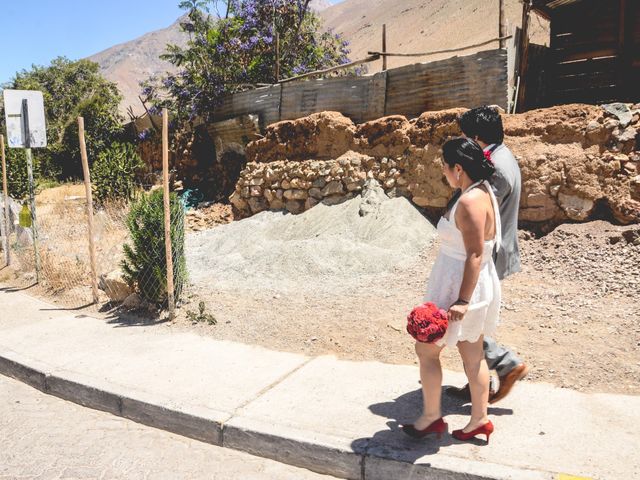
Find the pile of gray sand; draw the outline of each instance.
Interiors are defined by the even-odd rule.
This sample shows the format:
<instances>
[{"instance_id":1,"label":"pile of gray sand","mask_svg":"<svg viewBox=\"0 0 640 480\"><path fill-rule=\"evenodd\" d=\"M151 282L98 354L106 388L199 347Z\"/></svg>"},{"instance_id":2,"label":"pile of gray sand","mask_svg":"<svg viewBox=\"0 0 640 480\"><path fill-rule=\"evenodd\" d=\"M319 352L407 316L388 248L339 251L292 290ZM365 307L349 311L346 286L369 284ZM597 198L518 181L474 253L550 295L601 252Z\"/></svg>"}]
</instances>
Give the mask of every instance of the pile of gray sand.
<instances>
[{"instance_id":1,"label":"pile of gray sand","mask_svg":"<svg viewBox=\"0 0 640 480\"><path fill-rule=\"evenodd\" d=\"M435 229L406 198L388 198L375 180L369 180L361 195L337 205L320 204L299 215L266 211L246 219L188 235L186 241L187 262L190 280L196 287L237 291L244 290L283 292L316 291L338 292L357 287L376 277L416 261L423 250L431 246L435 237Z\"/></svg>"}]
</instances>

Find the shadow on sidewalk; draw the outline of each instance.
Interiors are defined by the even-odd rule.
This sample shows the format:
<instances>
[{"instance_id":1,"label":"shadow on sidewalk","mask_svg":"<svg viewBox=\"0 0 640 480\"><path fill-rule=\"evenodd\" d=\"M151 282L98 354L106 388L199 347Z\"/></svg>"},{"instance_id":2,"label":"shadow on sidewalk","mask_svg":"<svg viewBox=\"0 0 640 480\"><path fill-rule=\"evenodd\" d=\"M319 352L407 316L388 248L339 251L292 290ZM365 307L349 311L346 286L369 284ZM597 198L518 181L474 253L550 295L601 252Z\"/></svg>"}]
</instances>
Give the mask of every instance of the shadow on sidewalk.
<instances>
[{"instance_id":1,"label":"shadow on sidewalk","mask_svg":"<svg viewBox=\"0 0 640 480\"><path fill-rule=\"evenodd\" d=\"M101 306L97 311L104 315L102 318L106 323L114 326L114 328L149 326L153 326L163 324L169 321L168 317L161 318L159 314L150 315L149 311L145 310L144 313L138 314L134 311L123 309L120 303L116 302L109 302ZM92 315L76 315L76 318L90 317ZM68 310L78 310L76 309L65 309Z\"/></svg>"},{"instance_id":2,"label":"shadow on sidewalk","mask_svg":"<svg viewBox=\"0 0 640 480\"><path fill-rule=\"evenodd\" d=\"M36 286L37 284L38 283L34 283L28 286L19 288L15 287L0 287L0 292L11 293L13 293L28 290Z\"/></svg>"},{"instance_id":3,"label":"shadow on sidewalk","mask_svg":"<svg viewBox=\"0 0 640 480\"><path fill-rule=\"evenodd\" d=\"M135 312L124 312L116 309L108 314L105 320L107 324L113 325L117 328L130 327L151 326L160 325L169 322L169 317L162 318L158 316L148 316L136 315Z\"/></svg>"},{"instance_id":4,"label":"shadow on sidewalk","mask_svg":"<svg viewBox=\"0 0 640 480\"><path fill-rule=\"evenodd\" d=\"M370 411L375 414L389 419L386 423L389 428L378 432L368 439L363 438L352 441L352 447L362 449L363 443L368 440L366 451L368 456L385 458L413 464L422 457L438 453L441 447L449 446L454 444L463 443L451 437L451 431L464 425L449 425L449 432L439 439L434 435L428 435L422 439L413 439L404 434L400 428L401 424L409 424L419 416L422 410L422 393L420 388L416 390L402 395L392 401L374 404L369 406ZM449 386L443 386L442 401L442 413L446 420L446 415L458 415L471 416L471 405L464 403L445 394L444 390ZM490 416L512 415L514 410L490 406L488 412ZM476 445L486 445L484 440L477 439L470 442Z\"/></svg>"}]
</instances>

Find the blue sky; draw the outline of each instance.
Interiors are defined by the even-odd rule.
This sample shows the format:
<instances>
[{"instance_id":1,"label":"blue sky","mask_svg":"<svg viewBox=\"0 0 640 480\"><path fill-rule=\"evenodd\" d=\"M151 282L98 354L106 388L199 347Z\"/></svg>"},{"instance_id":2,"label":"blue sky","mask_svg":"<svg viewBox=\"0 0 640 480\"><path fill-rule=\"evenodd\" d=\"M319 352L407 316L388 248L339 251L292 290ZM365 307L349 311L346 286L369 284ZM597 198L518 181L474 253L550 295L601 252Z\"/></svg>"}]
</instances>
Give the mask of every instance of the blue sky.
<instances>
[{"instance_id":1,"label":"blue sky","mask_svg":"<svg viewBox=\"0 0 640 480\"><path fill-rule=\"evenodd\" d=\"M131 40L148 32L169 26L183 13L178 7L179 0L22 0L18 1L3 1L2 20L0 27L0 84L9 81L17 71L30 68L32 64L45 65L58 56L65 56L71 59L84 58L116 44ZM343 0L332 0L334 4Z\"/></svg>"}]
</instances>

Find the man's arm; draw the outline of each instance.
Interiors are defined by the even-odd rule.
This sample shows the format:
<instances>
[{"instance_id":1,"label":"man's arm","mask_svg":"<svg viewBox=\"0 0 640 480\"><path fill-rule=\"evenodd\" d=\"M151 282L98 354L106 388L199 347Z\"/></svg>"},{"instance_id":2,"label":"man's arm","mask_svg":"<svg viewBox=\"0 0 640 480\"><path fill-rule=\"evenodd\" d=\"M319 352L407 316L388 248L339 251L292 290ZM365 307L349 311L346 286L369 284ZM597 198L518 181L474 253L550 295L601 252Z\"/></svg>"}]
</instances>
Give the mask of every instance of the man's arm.
<instances>
[{"instance_id":1,"label":"man's arm","mask_svg":"<svg viewBox=\"0 0 640 480\"><path fill-rule=\"evenodd\" d=\"M505 177L504 173L501 169L497 169L491 180L491 185L499 205L502 205L504 199L511 193L512 189L510 181Z\"/></svg>"}]
</instances>

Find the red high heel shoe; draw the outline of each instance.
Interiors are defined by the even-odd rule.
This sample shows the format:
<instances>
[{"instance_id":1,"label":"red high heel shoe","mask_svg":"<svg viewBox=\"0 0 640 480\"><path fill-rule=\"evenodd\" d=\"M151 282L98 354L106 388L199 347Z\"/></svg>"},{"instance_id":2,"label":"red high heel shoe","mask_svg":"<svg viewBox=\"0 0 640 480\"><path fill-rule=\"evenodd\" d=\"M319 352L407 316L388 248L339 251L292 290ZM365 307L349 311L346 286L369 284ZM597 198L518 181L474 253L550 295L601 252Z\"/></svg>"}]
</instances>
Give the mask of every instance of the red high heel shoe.
<instances>
[{"instance_id":1,"label":"red high heel shoe","mask_svg":"<svg viewBox=\"0 0 640 480\"><path fill-rule=\"evenodd\" d=\"M469 432L465 432L461 429L452 431L452 436L458 440L467 441L473 438L478 435L483 434L486 436L486 441L488 445L490 436L494 431L494 427L491 421L488 421L487 423Z\"/></svg>"},{"instance_id":2,"label":"red high heel shoe","mask_svg":"<svg viewBox=\"0 0 640 480\"><path fill-rule=\"evenodd\" d=\"M447 432L448 425L441 417L433 422L425 428L421 430L416 429L413 424L402 425L402 431L409 436L413 438L420 439L431 433L436 433L439 440L443 433Z\"/></svg>"}]
</instances>

